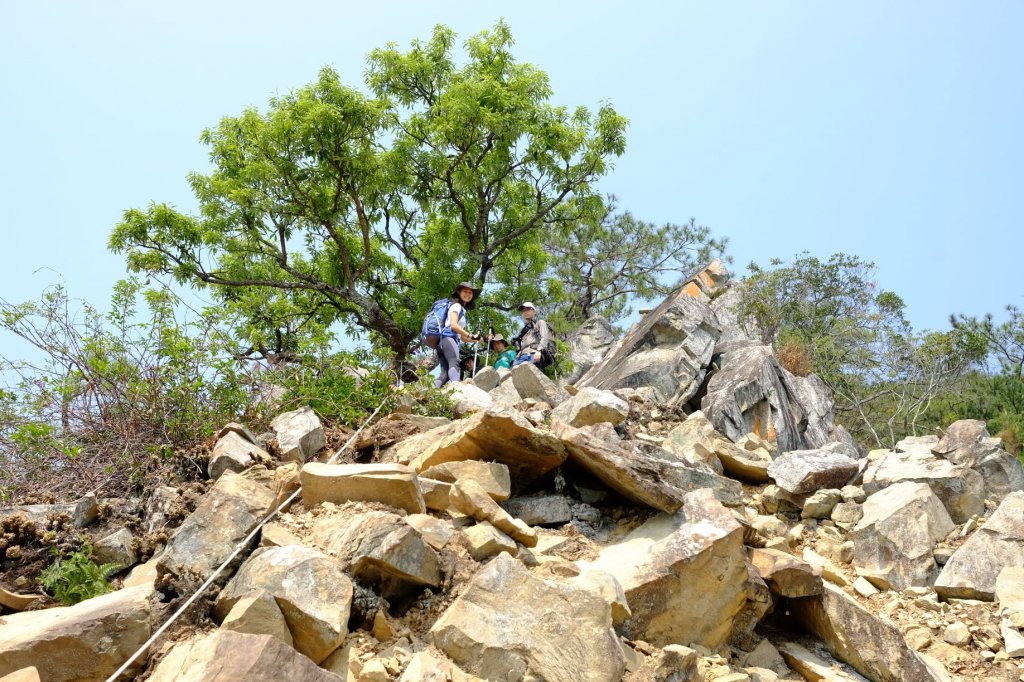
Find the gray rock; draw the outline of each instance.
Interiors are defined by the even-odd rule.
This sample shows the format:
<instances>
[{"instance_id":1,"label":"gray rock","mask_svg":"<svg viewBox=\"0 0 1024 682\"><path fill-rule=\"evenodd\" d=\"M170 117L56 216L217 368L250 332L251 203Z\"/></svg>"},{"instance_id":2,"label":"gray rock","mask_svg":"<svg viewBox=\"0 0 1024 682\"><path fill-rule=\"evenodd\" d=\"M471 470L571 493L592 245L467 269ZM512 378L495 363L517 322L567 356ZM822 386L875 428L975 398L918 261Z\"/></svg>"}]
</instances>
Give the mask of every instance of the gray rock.
<instances>
[{"instance_id":1,"label":"gray rock","mask_svg":"<svg viewBox=\"0 0 1024 682\"><path fill-rule=\"evenodd\" d=\"M880 589L902 590L912 586L929 586L939 572L933 554L936 542L947 536L955 527L944 507L929 487L923 483L903 482L889 487L868 497L863 506L863 516L851 533L854 546L854 564L858 573Z\"/></svg>"},{"instance_id":2,"label":"gray rock","mask_svg":"<svg viewBox=\"0 0 1024 682\"><path fill-rule=\"evenodd\" d=\"M845 529L849 529L858 523L863 517L863 510L860 504L852 502L841 502L834 507L830 516L831 520L838 526Z\"/></svg>"},{"instance_id":3,"label":"gray rock","mask_svg":"<svg viewBox=\"0 0 1024 682\"><path fill-rule=\"evenodd\" d=\"M489 392L490 397L495 405L513 408L517 407L523 399L518 392L513 382L505 380L500 383L499 386ZM506 369L506 376L510 376L510 371Z\"/></svg>"},{"instance_id":4,"label":"gray rock","mask_svg":"<svg viewBox=\"0 0 1024 682\"><path fill-rule=\"evenodd\" d=\"M947 428L944 435L935 445L932 449L933 453L944 457L953 454L958 450L991 439L985 422L981 420L964 419L954 422Z\"/></svg>"},{"instance_id":5,"label":"gray rock","mask_svg":"<svg viewBox=\"0 0 1024 682\"><path fill-rule=\"evenodd\" d=\"M611 323L601 316L592 316L587 320L569 336L568 343L570 349L569 358L573 364L573 370L566 379L566 383L573 384L580 378L595 364L599 362L612 348L615 344L615 335Z\"/></svg>"},{"instance_id":6,"label":"gray rock","mask_svg":"<svg viewBox=\"0 0 1024 682\"><path fill-rule=\"evenodd\" d=\"M225 432L218 440L214 447L208 466L208 478L215 480L228 470L238 473L257 463L269 464L271 459L268 453L260 447L241 435L233 429Z\"/></svg>"},{"instance_id":7,"label":"gray rock","mask_svg":"<svg viewBox=\"0 0 1024 682\"><path fill-rule=\"evenodd\" d=\"M629 407L628 403L610 392L590 387L583 387L578 393L567 400L553 410L551 415L553 419L559 419L564 422L577 427L606 422L616 426L629 416Z\"/></svg>"},{"instance_id":8,"label":"gray rock","mask_svg":"<svg viewBox=\"0 0 1024 682\"><path fill-rule=\"evenodd\" d=\"M175 532L157 564L158 575L163 579L168 576L175 583L180 595L192 591L211 575L216 568L230 556L236 547L256 526L265 516L274 500L274 494L264 486L230 472L223 474L202 499L196 509Z\"/></svg>"},{"instance_id":9,"label":"gray rock","mask_svg":"<svg viewBox=\"0 0 1024 682\"><path fill-rule=\"evenodd\" d=\"M960 524L977 515L984 513L984 482L978 473L965 466L955 464L932 454L931 449L938 440L934 437L930 437L921 442L916 442L906 439L896 446L902 450L884 452L870 463L863 475L863 489L869 495L896 483L907 481L927 483L943 503L954 522Z\"/></svg>"},{"instance_id":10,"label":"gray rock","mask_svg":"<svg viewBox=\"0 0 1024 682\"><path fill-rule=\"evenodd\" d=\"M455 414L461 416L485 410L493 406L494 400L487 391L468 381L451 383L444 386L452 401Z\"/></svg>"},{"instance_id":11,"label":"gray rock","mask_svg":"<svg viewBox=\"0 0 1024 682\"><path fill-rule=\"evenodd\" d=\"M429 631L433 644L469 673L485 679L526 679L571 682L586 680L597 682L619 682L625 670L625 660L612 624L611 608L600 596L575 586L534 577L522 563L503 552L476 574L460 595Z\"/></svg>"},{"instance_id":12,"label":"gray rock","mask_svg":"<svg viewBox=\"0 0 1024 682\"><path fill-rule=\"evenodd\" d=\"M671 430L666 436L662 446L688 463L699 463L710 467L718 473L723 473L723 464L715 451L717 445L726 440L724 436L716 431L713 425L701 411L696 411L689 415L683 422Z\"/></svg>"},{"instance_id":13,"label":"gray rock","mask_svg":"<svg viewBox=\"0 0 1024 682\"><path fill-rule=\"evenodd\" d=\"M500 505L511 515L519 519L530 526L563 524L570 522L573 518L573 513L569 498L561 495L542 495L538 496L511 498Z\"/></svg>"},{"instance_id":14,"label":"gray rock","mask_svg":"<svg viewBox=\"0 0 1024 682\"><path fill-rule=\"evenodd\" d=\"M325 436L320 420L310 407L304 406L297 410L280 414L272 420L271 427L276 433L280 455L283 460L303 463L313 456L326 445Z\"/></svg>"},{"instance_id":15,"label":"gray rock","mask_svg":"<svg viewBox=\"0 0 1024 682\"><path fill-rule=\"evenodd\" d=\"M126 527L104 537L93 545L93 560L99 564L109 563L117 565L120 570L134 566L138 561L136 552L133 546L134 538L131 532Z\"/></svg>"},{"instance_id":16,"label":"gray rock","mask_svg":"<svg viewBox=\"0 0 1024 682\"><path fill-rule=\"evenodd\" d=\"M176 488L168 486L159 486L154 489L144 507L145 531L149 535L166 526L170 512L181 496L181 492Z\"/></svg>"},{"instance_id":17,"label":"gray rock","mask_svg":"<svg viewBox=\"0 0 1024 682\"><path fill-rule=\"evenodd\" d=\"M820 377L812 374L806 377L798 377L783 369L782 378L793 402L798 405L806 424L801 434L804 447L812 449L819 448L827 448L832 444L831 449L856 459L860 458L860 451L855 441L848 431L835 421L834 401L831 391Z\"/></svg>"},{"instance_id":18,"label":"gray rock","mask_svg":"<svg viewBox=\"0 0 1024 682\"><path fill-rule=\"evenodd\" d=\"M858 463L846 456L822 450L797 450L791 452L787 452L775 460L768 468L768 473L779 487L793 494L808 494L824 488L837 489L848 483L860 470Z\"/></svg>"},{"instance_id":19,"label":"gray rock","mask_svg":"<svg viewBox=\"0 0 1024 682\"><path fill-rule=\"evenodd\" d=\"M510 374L510 379L519 395L524 399L533 399L545 402L552 407L556 407L570 398L568 393L552 381L535 365L531 363L524 363L513 368Z\"/></svg>"},{"instance_id":20,"label":"gray rock","mask_svg":"<svg viewBox=\"0 0 1024 682\"><path fill-rule=\"evenodd\" d=\"M501 378L496 369L492 367L482 367L476 372L472 378L473 384L484 391L489 392L498 386Z\"/></svg>"},{"instance_id":21,"label":"gray rock","mask_svg":"<svg viewBox=\"0 0 1024 682\"><path fill-rule=\"evenodd\" d=\"M83 528L89 525L98 518L99 513L98 502L97 498L94 492L89 492L76 502L72 514L73 522L76 528Z\"/></svg>"},{"instance_id":22,"label":"gray rock","mask_svg":"<svg viewBox=\"0 0 1024 682\"><path fill-rule=\"evenodd\" d=\"M258 590L264 590L274 597L287 623L297 650L319 664L344 641L348 631L348 623L354 588L338 561L316 550L298 544L280 547L260 548L245 562L217 598L215 608L218 618L224 619L239 600Z\"/></svg>"},{"instance_id":23,"label":"gray rock","mask_svg":"<svg viewBox=\"0 0 1024 682\"><path fill-rule=\"evenodd\" d=\"M721 328L715 315L706 303L692 297L684 288L666 298L664 302L634 325L618 345L601 362L594 365L576 384L581 388L588 386L608 390L648 386L656 389L664 395L671 406L686 404L702 386Z\"/></svg>"},{"instance_id":24,"label":"gray rock","mask_svg":"<svg viewBox=\"0 0 1024 682\"><path fill-rule=\"evenodd\" d=\"M955 551L943 568L935 582L934 589L942 598L964 598L990 601L994 599L997 579L1003 569L1015 567L1024 567L1024 492L1014 492L1007 496L989 519Z\"/></svg>"},{"instance_id":25,"label":"gray rock","mask_svg":"<svg viewBox=\"0 0 1024 682\"><path fill-rule=\"evenodd\" d=\"M742 285L736 282L729 282L718 295L710 302L710 306L719 320L722 328L722 332L718 343L721 345L759 341L761 337L761 332L752 316L742 317L742 302L743 296Z\"/></svg>"},{"instance_id":26,"label":"gray rock","mask_svg":"<svg viewBox=\"0 0 1024 682\"><path fill-rule=\"evenodd\" d=\"M822 489L815 492L805 500L801 513L801 517L805 519L829 519L835 507L842 499L840 491L836 489Z\"/></svg>"}]
</instances>

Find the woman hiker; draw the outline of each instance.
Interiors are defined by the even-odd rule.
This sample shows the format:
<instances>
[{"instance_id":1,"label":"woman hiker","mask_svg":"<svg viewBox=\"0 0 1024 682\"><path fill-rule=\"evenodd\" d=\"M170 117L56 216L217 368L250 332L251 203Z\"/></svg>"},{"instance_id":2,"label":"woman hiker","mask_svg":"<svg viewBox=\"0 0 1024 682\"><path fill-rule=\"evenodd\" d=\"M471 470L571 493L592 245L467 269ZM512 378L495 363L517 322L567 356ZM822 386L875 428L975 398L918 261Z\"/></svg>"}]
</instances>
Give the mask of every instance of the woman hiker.
<instances>
[{"instance_id":1,"label":"woman hiker","mask_svg":"<svg viewBox=\"0 0 1024 682\"><path fill-rule=\"evenodd\" d=\"M508 348L508 343L501 334L493 336L491 343L491 348L497 352L498 356L493 366L497 369L503 368L510 369L515 359L516 352Z\"/></svg>"},{"instance_id":2,"label":"woman hiker","mask_svg":"<svg viewBox=\"0 0 1024 682\"><path fill-rule=\"evenodd\" d=\"M469 281L458 284L451 297L453 301L448 309L447 319L441 329L438 350L439 363L441 373L434 385L439 388L449 382L458 382L460 378L460 363L459 340L466 342L480 342L483 338L469 334L466 311L474 308L476 300L483 289L475 289Z\"/></svg>"}]
</instances>

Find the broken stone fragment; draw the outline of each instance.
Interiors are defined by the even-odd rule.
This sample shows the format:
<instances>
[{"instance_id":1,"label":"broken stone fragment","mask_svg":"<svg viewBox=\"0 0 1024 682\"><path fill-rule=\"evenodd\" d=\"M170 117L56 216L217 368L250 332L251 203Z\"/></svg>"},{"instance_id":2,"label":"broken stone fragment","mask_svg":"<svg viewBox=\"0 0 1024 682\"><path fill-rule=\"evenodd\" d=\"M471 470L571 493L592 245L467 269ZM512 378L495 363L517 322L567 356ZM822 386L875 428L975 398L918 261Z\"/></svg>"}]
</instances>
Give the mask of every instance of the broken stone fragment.
<instances>
[{"instance_id":1,"label":"broken stone fragment","mask_svg":"<svg viewBox=\"0 0 1024 682\"><path fill-rule=\"evenodd\" d=\"M506 501L501 505L510 515L519 519L530 526L549 525L559 525L572 521L573 515L570 498L555 494L524 497L517 497Z\"/></svg>"},{"instance_id":2,"label":"broken stone fragment","mask_svg":"<svg viewBox=\"0 0 1024 682\"><path fill-rule=\"evenodd\" d=\"M226 630L248 634L265 635L271 635L279 639L289 646L293 646L293 639L285 619L273 596L264 590L260 589L249 595L238 600L224 618L221 627Z\"/></svg>"},{"instance_id":3,"label":"broken stone fragment","mask_svg":"<svg viewBox=\"0 0 1024 682\"><path fill-rule=\"evenodd\" d=\"M517 541L528 547L534 547L537 543L537 531L521 521L512 517L494 501L479 484L472 480L468 480L454 485L450 493L450 501L453 508L478 520L488 522Z\"/></svg>"},{"instance_id":4,"label":"broken stone fragment","mask_svg":"<svg viewBox=\"0 0 1024 682\"><path fill-rule=\"evenodd\" d=\"M207 471L210 479L215 480L228 470L238 473L257 463L269 464L271 459L268 453L260 447L233 430L229 430L217 440L210 458Z\"/></svg>"},{"instance_id":5,"label":"broken stone fragment","mask_svg":"<svg viewBox=\"0 0 1024 682\"><path fill-rule=\"evenodd\" d=\"M470 382L457 382L447 384L444 389L448 394L452 402L454 413L458 416L463 416L472 413L487 410L493 406L493 399L486 390Z\"/></svg>"},{"instance_id":6,"label":"broken stone fragment","mask_svg":"<svg viewBox=\"0 0 1024 682\"><path fill-rule=\"evenodd\" d=\"M822 590L822 580L810 564L790 554L778 550L750 548L749 553L750 561L773 593L783 597L804 597L820 594Z\"/></svg>"},{"instance_id":7,"label":"broken stone fragment","mask_svg":"<svg viewBox=\"0 0 1024 682\"><path fill-rule=\"evenodd\" d=\"M565 401L554 409L552 413L552 419L558 419L576 427L606 422L614 426L622 422L629 414L629 406L627 402L610 392L591 387L586 387L579 390L577 394Z\"/></svg>"},{"instance_id":8,"label":"broken stone fragment","mask_svg":"<svg viewBox=\"0 0 1024 682\"><path fill-rule=\"evenodd\" d=\"M352 501L367 501L378 502L412 513L422 513L427 510L419 487L416 473L408 467L398 464L327 464L314 462L304 465L300 473L303 501L310 507L324 502L341 503Z\"/></svg>"},{"instance_id":9,"label":"broken stone fragment","mask_svg":"<svg viewBox=\"0 0 1024 682\"><path fill-rule=\"evenodd\" d=\"M860 467L856 461L844 455L818 449L820 450L799 450L787 452L774 460L768 468L768 473L779 487L792 494L808 494L824 488L834 489L840 488L858 474Z\"/></svg>"},{"instance_id":10,"label":"broken stone fragment","mask_svg":"<svg viewBox=\"0 0 1024 682\"><path fill-rule=\"evenodd\" d=\"M459 461L447 462L433 466L420 472L419 477L453 483L472 479L481 485L495 501L505 501L511 496L511 481L508 466L495 462L485 462L473 460Z\"/></svg>"},{"instance_id":11,"label":"broken stone fragment","mask_svg":"<svg viewBox=\"0 0 1024 682\"><path fill-rule=\"evenodd\" d=\"M283 460L304 463L325 447L326 442L323 428L319 419L310 407L304 406L297 410L280 414L272 420L271 426L277 437L279 454Z\"/></svg>"},{"instance_id":12,"label":"broken stone fragment","mask_svg":"<svg viewBox=\"0 0 1024 682\"><path fill-rule=\"evenodd\" d=\"M93 547L93 560L99 564L113 564L121 570L134 566L138 561L136 552L134 548L134 537L128 529L123 528L98 540Z\"/></svg>"},{"instance_id":13,"label":"broken stone fragment","mask_svg":"<svg viewBox=\"0 0 1024 682\"><path fill-rule=\"evenodd\" d=\"M545 402L552 407L556 407L569 399L569 395L549 378L535 365L531 363L526 363L515 366L511 371L510 379L519 395L524 399L533 399Z\"/></svg>"},{"instance_id":14,"label":"broken stone fragment","mask_svg":"<svg viewBox=\"0 0 1024 682\"><path fill-rule=\"evenodd\" d=\"M504 552L515 555L517 547L516 542L488 522L482 522L460 531L465 538L470 556L477 561L484 561L500 553Z\"/></svg>"}]
</instances>

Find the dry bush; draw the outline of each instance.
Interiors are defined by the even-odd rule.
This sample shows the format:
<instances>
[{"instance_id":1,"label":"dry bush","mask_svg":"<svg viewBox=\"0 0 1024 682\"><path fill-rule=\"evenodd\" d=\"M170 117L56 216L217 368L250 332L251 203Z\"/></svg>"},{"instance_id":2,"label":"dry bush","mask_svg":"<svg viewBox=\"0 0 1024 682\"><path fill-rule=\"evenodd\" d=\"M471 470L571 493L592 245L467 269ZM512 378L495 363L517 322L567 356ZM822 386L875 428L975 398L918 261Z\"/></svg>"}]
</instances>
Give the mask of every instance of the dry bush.
<instances>
[{"instance_id":1,"label":"dry bush","mask_svg":"<svg viewBox=\"0 0 1024 682\"><path fill-rule=\"evenodd\" d=\"M813 370L811 356L806 344L796 339L789 339L780 345L776 350L776 355L782 367L794 375L801 377L805 377L811 374Z\"/></svg>"}]
</instances>

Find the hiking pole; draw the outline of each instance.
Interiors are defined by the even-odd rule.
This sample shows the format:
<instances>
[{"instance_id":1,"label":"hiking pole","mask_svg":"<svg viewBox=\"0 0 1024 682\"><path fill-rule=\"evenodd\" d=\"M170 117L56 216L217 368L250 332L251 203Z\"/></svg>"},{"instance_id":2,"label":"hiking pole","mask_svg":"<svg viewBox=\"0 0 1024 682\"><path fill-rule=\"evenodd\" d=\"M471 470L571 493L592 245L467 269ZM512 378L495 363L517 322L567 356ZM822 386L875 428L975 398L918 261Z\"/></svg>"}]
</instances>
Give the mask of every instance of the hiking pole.
<instances>
[{"instance_id":1,"label":"hiking pole","mask_svg":"<svg viewBox=\"0 0 1024 682\"><path fill-rule=\"evenodd\" d=\"M477 372L477 365L478 351L479 347L478 343L474 343L473 368L471 378L474 377ZM477 334L477 338L479 339L481 335Z\"/></svg>"},{"instance_id":2,"label":"hiking pole","mask_svg":"<svg viewBox=\"0 0 1024 682\"><path fill-rule=\"evenodd\" d=\"M489 359L490 348L491 346L493 334L493 325L489 329L489 334L487 342L485 362L486 366L490 366Z\"/></svg>"}]
</instances>

